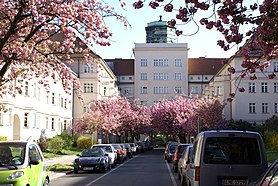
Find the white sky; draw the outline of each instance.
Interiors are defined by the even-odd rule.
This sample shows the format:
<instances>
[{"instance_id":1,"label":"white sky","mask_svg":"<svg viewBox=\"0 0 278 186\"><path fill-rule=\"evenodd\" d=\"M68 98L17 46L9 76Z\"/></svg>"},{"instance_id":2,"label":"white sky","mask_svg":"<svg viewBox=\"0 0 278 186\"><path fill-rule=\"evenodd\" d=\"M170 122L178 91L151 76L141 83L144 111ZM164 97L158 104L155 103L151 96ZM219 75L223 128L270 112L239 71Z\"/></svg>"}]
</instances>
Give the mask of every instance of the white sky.
<instances>
[{"instance_id":1,"label":"white sky","mask_svg":"<svg viewBox=\"0 0 278 186\"><path fill-rule=\"evenodd\" d=\"M95 45L94 48L96 53L104 59L111 59L118 58L129 59L134 57L132 50L134 47L134 43L146 43L146 33L145 28L149 22L158 21L161 14L162 16L162 20L167 21L171 19L175 16L176 12L171 13L167 13L160 9L153 10L147 5L144 6L143 9L136 10L132 7L132 3L137 0L125 0L126 4L127 2L126 10L122 11L127 18L132 27L124 27L122 22L116 21L115 18L108 18L106 21L106 25L108 25L113 34L111 46L104 47ZM218 33L215 29L211 30L207 30L204 25L200 25L200 29L198 33L192 36L178 36L178 43L187 43L190 49L188 53L189 58L207 57L210 58L229 58L237 51L237 47L233 47L230 51L225 51L217 45L217 40L223 39L222 35ZM184 34L191 34L195 32L197 28L194 24L189 24L187 25L176 26L178 29L183 31ZM195 21L199 23L200 18L207 16L208 18L208 11L201 13L203 12L196 13L200 16ZM118 8L117 0L114 0L115 8Z\"/></svg>"}]
</instances>

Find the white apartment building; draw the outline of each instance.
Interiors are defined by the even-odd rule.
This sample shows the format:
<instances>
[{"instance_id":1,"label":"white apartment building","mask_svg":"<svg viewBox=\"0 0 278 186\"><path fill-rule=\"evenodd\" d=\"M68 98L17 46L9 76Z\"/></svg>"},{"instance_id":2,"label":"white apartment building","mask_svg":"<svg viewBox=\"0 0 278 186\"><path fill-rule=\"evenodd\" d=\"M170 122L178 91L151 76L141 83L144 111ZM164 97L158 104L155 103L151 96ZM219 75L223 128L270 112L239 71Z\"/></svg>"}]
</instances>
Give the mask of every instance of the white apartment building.
<instances>
[{"instance_id":1,"label":"white apartment building","mask_svg":"<svg viewBox=\"0 0 278 186\"><path fill-rule=\"evenodd\" d=\"M187 43L135 43L134 52L135 59L134 60L134 85L135 89L134 94L135 99L137 99L143 104L150 106L157 102L167 98L172 98L178 94L188 95L188 50Z\"/></svg>"},{"instance_id":2,"label":"white apartment building","mask_svg":"<svg viewBox=\"0 0 278 186\"><path fill-rule=\"evenodd\" d=\"M278 76L273 79L269 79L268 75L274 72L278 72L278 59L272 60L269 67L262 72L257 70L256 75L257 79L251 81L248 75L242 79L239 78L242 70L241 64L243 60L243 57L239 55L233 55L229 60L228 64L223 67L215 76L210 82L209 89L206 93L207 96L215 96L219 98L219 100L225 103L224 113L225 119L229 120L232 119L236 121L241 120L252 122L261 123L270 118L274 115L278 116ZM227 102L227 97L228 99L230 93L235 93L237 86L246 89L242 92L237 91L234 100L231 102ZM234 67L237 72L234 74L230 74L227 69L231 66Z\"/></svg>"},{"instance_id":3,"label":"white apartment building","mask_svg":"<svg viewBox=\"0 0 278 186\"><path fill-rule=\"evenodd\" d=\"M117 80L116 77L109 67L101 57L95 54L91 53L93 57L93 61L89 63L85 61L84 57L76 56L75 59L75 63L68 64L69 66L77 76L80 80L82 91L82 96L84 99L83 103L75 94L74 99L73 107L74 119L75 119L81 116L86 112L87 112L91 102L109 97L119 96L119 92L117 84Z\"/></svg>"},{"instance_id":4,"label":"white apartment building","mask_svg":"<svg viewBox=\"0 0 278 186\"><path fill-rule=\"evenodd\" d=\"M51 88L49 93L40 83L38 79L34 77L30 80L22 81L22 92L17 92L15 98L11 95L4 95L0 100L0 104L5 106L5 110L0 110L0 136L7 137L8 140L31 140L35 141L39 139L43 129L45 131L47 139L59 134L64 130L70 130L72 123L72 95L67 94L60 83L54 84L50 79L49 83ZM20 83L14 81L12 83Z\"/></svg>"}]
</instances>

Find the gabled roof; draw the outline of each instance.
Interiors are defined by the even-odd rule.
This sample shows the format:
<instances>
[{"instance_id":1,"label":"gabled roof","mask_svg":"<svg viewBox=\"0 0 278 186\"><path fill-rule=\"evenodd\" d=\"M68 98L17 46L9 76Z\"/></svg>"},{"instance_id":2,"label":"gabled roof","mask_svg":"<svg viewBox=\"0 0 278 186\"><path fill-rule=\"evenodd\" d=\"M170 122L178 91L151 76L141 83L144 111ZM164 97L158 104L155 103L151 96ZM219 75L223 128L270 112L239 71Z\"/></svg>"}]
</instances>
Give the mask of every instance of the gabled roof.
<instances>
[{"instance_id":1,"label":"gabled roof","mask_svg":"<svg viewBox=\"0 0 278 186\"><path fill-rule=\"evenodd\" d=\"M224 65L223 66L223 61L228 60L228 58L206 58L203 57L199 58L188 58L188 74L191 75L201 75L199 74L206 75L215 75Z\"/></svg>"}]
</instances>

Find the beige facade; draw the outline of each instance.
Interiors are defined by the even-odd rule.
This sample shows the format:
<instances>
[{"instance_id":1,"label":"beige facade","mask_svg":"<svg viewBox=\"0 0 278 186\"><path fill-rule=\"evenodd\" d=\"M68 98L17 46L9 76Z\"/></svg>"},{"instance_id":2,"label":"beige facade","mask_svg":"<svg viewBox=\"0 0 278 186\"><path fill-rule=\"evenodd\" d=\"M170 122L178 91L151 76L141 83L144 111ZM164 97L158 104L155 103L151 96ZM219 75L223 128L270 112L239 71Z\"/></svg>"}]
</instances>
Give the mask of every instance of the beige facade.
<instances>
[{"instance_id":1,"label":"beige facade","mask_svg":"<svg viewBox=\"0 0 278 186\"><path fill-rule=\"evenodd\" d=\"M262 72L257 69L256 74L257 79L251 81L248 75L244 78L240 79L240 75L242 71L241 62L242 64L243 58L240 56L234 56L230 58L229 63L222 68L215 76L210 83L209 90L206 92L207 96L211 96L218 97L221 102L225 103L224 114L225 118L228 120L232 119L236 121L241 120L252 122L261 123L270 118L274 115L278 116L278 78L276 77L273 79L269 79L268 76L270 74L278 71L278 60L276 59L271 61L269 67ZM227 99L230 93L236 93L235 97L232 102L228 102ZM228 70L229 65L235 68L236 72L235 74L230 74ZM239 92L236 88L237 86L246 90L243 92Z\"/></svg>"},{"instance_id":2,"label":"beige facade","mask_svg":"<svg viewBox=\"0 0 278 186\"><path fill-rule=\"evenodd\" d=\"M16 93L16 97L9 95L5 95L0 100L0 104L4 105L5 109L0 111L0 136L7 137L8 140L30 140L37 141L40 137L42 130L45 130L46 137L50 138L60 133L64 130L70 130L72 126L72 95L66 94L61 84L57 83L55 84L51 81L49 81L51 87L50 92L47 92L45 88L40 84L38 83L38 79L34 78L30 80L22 82L22 93Z\"/></svg>"},{"instance_id":3,"label":"beige facade","mask_svg":"<svg viewBox=\"0 0 278 186\"><path fill-rule=\"evenodd\" d=\"M134 64L134 80L135 86L134 97L139 100L141 104L146 104L144 105L150 106L157 102L161 101L162 99L171 98L179 94L188 95L188 48L186 43L135 43L134 52L135 57Z\"/></svg>"}]
</instances>

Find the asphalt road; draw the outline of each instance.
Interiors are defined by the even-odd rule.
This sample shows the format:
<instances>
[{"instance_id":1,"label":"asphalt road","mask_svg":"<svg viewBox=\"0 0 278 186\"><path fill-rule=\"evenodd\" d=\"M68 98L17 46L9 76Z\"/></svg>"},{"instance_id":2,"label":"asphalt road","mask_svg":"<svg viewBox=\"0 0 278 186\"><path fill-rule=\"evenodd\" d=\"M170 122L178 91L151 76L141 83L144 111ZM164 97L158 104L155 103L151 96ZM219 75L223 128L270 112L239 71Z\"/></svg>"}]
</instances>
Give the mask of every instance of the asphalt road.
<instances>
[{"instance_id":1,"label":"asphalt road","mask_svg":"<svg viewBox=\"0 0 278 186\"><path fill-rule=\"evenodd\" d=\"M78 174L70 174L59 177L51 180L51 186L181 186L177 178L177 173L174 173L171 168L171 164L168 164L164 159L163 154L165 149L155 149L150 151L140 154L126 161L122 164L118 164L115 168L105 173L100 173L82 172Z\"/></svg>"}]
</instances>

